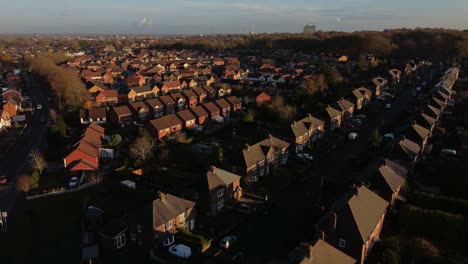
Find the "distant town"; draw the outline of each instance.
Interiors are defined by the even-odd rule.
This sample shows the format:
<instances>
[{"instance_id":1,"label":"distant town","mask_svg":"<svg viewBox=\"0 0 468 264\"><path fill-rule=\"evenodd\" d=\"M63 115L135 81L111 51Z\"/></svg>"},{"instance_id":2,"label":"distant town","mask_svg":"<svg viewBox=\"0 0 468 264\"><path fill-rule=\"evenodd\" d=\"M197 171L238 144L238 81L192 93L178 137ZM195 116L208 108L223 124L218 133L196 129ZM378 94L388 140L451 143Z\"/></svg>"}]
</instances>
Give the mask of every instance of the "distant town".
<instances>
[{"instance_id":1,"label":"distant town","mask_svg":"<svg viewBox=\"0 0 468 264\"><path fill-rule=\"evenodd\" d=\"M438 29L404 29L347 33L321 31L314 25L305 25L302 33L254 34L222 34L181 36L93 35L45 35L0 37L0 231L0 259L6 263L269 263L273 264L466 263L468 204L466 170L468 159L468 76L465 70L468 60L468 32Z\"/></svg>"}]
</instances>

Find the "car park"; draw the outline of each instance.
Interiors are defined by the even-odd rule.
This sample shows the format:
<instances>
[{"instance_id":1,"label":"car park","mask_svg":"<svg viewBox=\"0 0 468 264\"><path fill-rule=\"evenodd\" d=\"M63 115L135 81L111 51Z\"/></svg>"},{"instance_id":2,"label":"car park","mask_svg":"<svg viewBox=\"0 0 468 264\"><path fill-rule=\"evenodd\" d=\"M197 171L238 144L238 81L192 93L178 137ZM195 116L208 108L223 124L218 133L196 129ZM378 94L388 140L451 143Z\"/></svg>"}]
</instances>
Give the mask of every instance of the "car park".
<instances>
[{"instance_id":1,"label":"car park","mask_svg":"<svg viewBox=\"0 0 468 264\"><path fill-rule=\"evenodd\" d=\"M181 244L176 244L178 245L173 245L169 247L168 251L173 255L183 258L189 258L191 255L191 248L185 245Z\"/></svg>"},{"instance_id":2,"label":"car park","mask_svg":"<svg viewBox=\"0 0 468 264\"><path fill-rule=\"evenodd\" d=\"M226 236L220 241L218 245L220 248L227 249L237 240L237 237L233 235L229 235L227 236Z\"/></svg>"}]
</instances>

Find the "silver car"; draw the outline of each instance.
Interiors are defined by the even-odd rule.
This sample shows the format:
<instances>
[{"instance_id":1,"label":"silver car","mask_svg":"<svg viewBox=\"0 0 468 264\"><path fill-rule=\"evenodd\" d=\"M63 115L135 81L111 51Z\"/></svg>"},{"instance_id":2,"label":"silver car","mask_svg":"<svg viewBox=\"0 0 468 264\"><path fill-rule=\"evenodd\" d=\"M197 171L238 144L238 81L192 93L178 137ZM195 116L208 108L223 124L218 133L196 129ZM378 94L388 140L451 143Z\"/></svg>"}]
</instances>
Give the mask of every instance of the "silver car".
<instances>
[{"instance_id":1,"label":"silver car","mask_svg":"<svg viewBox=\"0 0 468 264\"><path fill-rule=\"evenodd\" d=\"M228 235L230 236L225 236L219 243L219 247L225 249L229 248L233 243L235 240L236 242L237 237L233 235Z\"/></svg>"}]
</instances>

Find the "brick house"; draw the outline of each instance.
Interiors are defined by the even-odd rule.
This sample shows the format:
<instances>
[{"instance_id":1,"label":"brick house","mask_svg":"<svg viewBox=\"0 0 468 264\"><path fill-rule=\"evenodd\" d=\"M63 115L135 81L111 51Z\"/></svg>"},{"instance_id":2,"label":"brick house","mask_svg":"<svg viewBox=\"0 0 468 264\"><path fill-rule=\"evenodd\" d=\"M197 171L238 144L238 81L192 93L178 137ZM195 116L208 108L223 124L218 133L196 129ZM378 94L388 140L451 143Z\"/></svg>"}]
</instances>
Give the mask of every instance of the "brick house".
<instances>
[{"instance_id":1,"label":"brick house","mask_svg":"<svg viewBox=\"0 0 468 264\"><path fill-rule=\"evenodd\" d=\"M151 120L149 125L147 127L148 131L159 140L162 140L165 136L177 133L181 131L182 129L182 122L176 115L172 114L170 115L165 116L155 119Z\"/></svg>"},{"instance_id":2,"label":"brick house","mask_svg":"<svg viewBox=\"0 0 468 264\"><path fill-rule=\"evenodd\" d=\"M242 104L239 99L235 96L230 96L226 98L226 99L229 103L231 106L231 112L235 112L241 109L242 108Z\"/></svg>"},{"instance_id":3,"label":"brick house","mask_svg":"<svg viewBox=\"0 0 468 264\"><path fill-rule=\"evenodd\" d=\"M201 106L197 106L189 109L194 115L196 118L196 123L199 125L203 125L206 120L208 119L209 115L207 111Z\"/></svg>"},{"instance_id":4,"label":"brick house","mask_svg":"<svg viewBox=\"0 0 468 264\"><path fill-rule=\"evenodd\" d=\"M201 87L197 87L191 90L197 95L198 104L202 104L207 102L207 94L206 90Z\"/></svg>"},{"instance_id":5,"label":"brick house","mask_svg":"<svg viewBox=\"0 0 468 264\"><path fill-rule=\"evenodd\" d=\"M100 107L94 107L89 109L90 110L84 109L80 110L80 123L83 124L95 123L98 124L103 124L107 122L106 112L106 108Z\"/></svg>"},{"instance_id":6,"label":"brick house","mask_svg":"<svg viewBox=\"0 0 468 264\"><path fill-rule=\"evenodd\" d=\"M129 104L129 108L131 111L133 115L133 118L134 120L138 120L140 122L144 122L148 120L150 116L150 110L147 104L144 103L146 102L135 102Z\"/></svg>"},{"instance_id":7,"label":"brick house","mask_svg":"<svg viewBox=\"0 0 468 264\"><path fill-rule=\"evenodd\" d=\"M200 201L201 207L211 215L215 215L224 210L225 204L233 203L234 202L242 197L242 190L240 184L241 176L235 174L215 167L211 167L206 175L206 193L202 195Z\"/></svg>"},{"instance_id":8,"label":"brick house","mask_svg":"<svg viewBox=\"0 0 468 264\"><path fill-rule=\"evenodd\" d=\"M269 103L271 100L271 96L266 93L262 91L257 91L259 92L254 93L253 98L257 105L261 105Z\"/></svg>"},{"instance_id":9,"label":"brick house","mask_svg":"<svg viewBox=\"0 0 468 264\"><path fill-rule=\"evenodd\" d=\"M294 136L295 148L295 152L298 153L302 151L308 145L315 142L322 137L325 130L325 123L322 121L314 117L309 113L308 116L298 121L294 121L290 126Z\"/></svg>"},{"instance_id":10,"label":"brick house","mask_svg":"<svg viewBox=\"0 0 468 264\"><path fill-rule=\"evenodd\" d=\"M187 129L193 127L196 123L196 118L188 109L177 112L176 114L183 123L183 128Z\"/></svg>"},{"instance_id":11,"label":"brick house","mask_svg":"<svg viewBox=\"0 0 468 264\"><path fill-rule=\"evenodd\" d=\"M293 264L356 264L356 260L342 252L338 249L319 238L313 245L306 242L302 243L291 251L288 255L288 262L286 263Z\"/></svg>"},{"instance_id":12,"label":"brick house","mask_svg":"<svg viewBox=\"0 0 468 264\"><path fill-rule=\"evenodd\" d=\"M101 106L105 105L112 106L119 103L119 99L118 92L117 90L105 90L97 93L97 94L94 98L95 105L97 106Z\"/></svg>"},{"instance_id":13,"label":"brick house","mask_svg":"<svg viewBox=\"0 0 468 264\"><path fill-rule=\"evenodd\" d=\"M385 89L388 83L389 82L385 79L379 76L379 77L374 78L370 81L372 82L371 87L371 91L372 89L375 97L380 96L381 93L383 89Z\"/></svg>"},{"instance_id":14,"label":"brick house","mask_svg":"<svg viewBox=\"0 0 468 264\"><path fill-rule=\"evenodd\" d=\"M104 130L105 129L96 124L92 123L87 127L80 141L74 145L74 149L64 158L64 166L67 170L72 171L96 171L99 167L99 157L101 145L101 141L104 136Z\"/></svg>"},{"instance_id":15,"label":"brick house","mask_svg":"<svg viewBox=\"0 0 468 264\"><path fill-rule=\"evenodd\" d=\"M142 101L146 99L154 98L156 95L150 85L146 85L144 86L140 86L129 88L128 95L127 93L128 101L131 102Z\"/></svg>"},{"instance_id":16,"label":"brick house","mask_svg":"<svg viewBox=\"0 0 468 264\"><path fill-rule=\"evenodd\" d=\"M243 162L241 170L245 176L245 180L248 185L251 182L257 182L262 177L270 174L271 169L281 164L281 165L286 164L289 155L288 150L290 144L271 135L267 138L251 146L247 145L245 149L242 150Z\"/></svg>"},{"instance_id":17,"label":"brick house","mask_svg":"<svg viewBox=\"0 0 468 264\"><path fill-rule=\"evenodd\" d=\"M187 108L186 98L180 93L173 93L169 95L175 102L176 103L177 111L179 111L183 110Z\"/></svg>"},{"instance_id":18,"label":"brick house","mask_svg":"<svg viewBox=\"0 0 468 264\"><path fill-rule=\"evenodd\" d=\"M209 118L213 120L214 120L220 116L220 109L215 103L211 102L210 102L202 105L205 110L206 110L209 115Z\"/></svg>"},{"instance_id":19,"label":"brick house","mask_svg":"<svg viewBox=\"0 0 468 264\"><path fill-rule=\"evenodd\" d=\"M352 91L354 98L354 103L356 107L356 110L360 110L365 106L371 101L372 93L369 89L362 87L360 88L355 89Z\"/></svg>"},{"instance_id":20,"label":"brick house","mask_svg":"<svg viewBox=\"0 0 468 264\"><path fill-rule=\"evenodd\" d=\"M186 90L182 92L182 94L186 100L188 108L194 107L196 106L198 102L198 98L194 91L192 90Z\"/></svg>"},{"instance_id":21,"label":"brick house","mask_svg":"<svg viewBox=\"0 0 468 264\"><path fill-rule=\"evenodd\" d=\"M355 189L355 192L350 194L349 198L345 200L341 199L332 205L332 211L322 218L319 225L324 233L324 240L331 245L357 260L359 263L363 264L365 259L373 245L379 238L386 212L389 203L364 186Z\"/></svg>"},{"instance_id":22,"label":"brick house","mask_svg":"<svg viewBox=\"0 0 468 264\"><path fill-rule=\"evenodd\" d=\"M160 98L154 98L146 101L146 103L150 109L151 119L156 118L158 118L164 115L164 104L158 99Z\"/></svg>"},{"instance_id":23,"label":"brick house","mask_svg":"<svg viewBox=\"0 0 468 264\"><path fill-rule=\"evenodd\" d=\"M181 83L177 80L173 81L168 81L161 83L160 88L162 94L165 95L170 93L179 92L183 89L182 88Z\"/></svg>"},{"instance_id":24,"label":"brick house","mask_svg":"<svg viewBox=\"0 0 468 264\"><path fill-rule=\"evenodd\" d=\"M176 103L172 97L168 95L163 96L159 97L159 99L162 103L164 106L165 111L166 115L173 114L175 113L176 109Z\"/></svg>"},{"instance_id":25,"label":"brick house","mask_svg":"<svg viewBox=\"0 0 468 264\"><path fill-rule=\"evenodd\" d=\"M231 110L231 106L228 101L223 98L215 101L215 104L219 107L217 108L221 109L221 114L224 118L229 119Z\"/></svg>"},{"instance_id":26,"label":"brick house","mask_svg":"<svg viewBox=\"0 0 468 264\"><path fill-rule=\"evenodd\" d=\"M208 101L212 101L215 100L216 96L217 93L215 89L210 86L203 86L205 87L201 87L206 91L207 95L207 99Z\"/></svg>"},{"instance_id":27,"label":"brick house","mask_svg":"<svg viewBox=\"0 0 468 264\"><path fill-rule=\"evenodd\" d=\"M342 122L346 122L350 120L353 116L355 105L349 101L343 98L342 98L336 102L337 103L333 105L335 109L340 110L342 114Z\"/></svg>"},{"instance_id":28,"label":"brick house","mask_svg":"<svg viewBox=\"0 0 468 264\"><path fill-rule=\"evenodd\" d=\"M342 113L341 111L334 108L329 105L325 108L325 112L327 116L327 118L325 124L325 129L330 132L337 128L341 126L342 118Z\"/></svg>"},{"instance_id":29,"label":"brick house","mask_svg":"<svg viewBox=\"0 0 468 264\"><path fill-rule=\"evenodd\" d=\"M121 106L114 106L110 112L110 120L115 124L120 125L118 126L123 126L131 124L133 121L132 113L128 106L127 105L123 105Z\"/></svg>"}]
</instances>

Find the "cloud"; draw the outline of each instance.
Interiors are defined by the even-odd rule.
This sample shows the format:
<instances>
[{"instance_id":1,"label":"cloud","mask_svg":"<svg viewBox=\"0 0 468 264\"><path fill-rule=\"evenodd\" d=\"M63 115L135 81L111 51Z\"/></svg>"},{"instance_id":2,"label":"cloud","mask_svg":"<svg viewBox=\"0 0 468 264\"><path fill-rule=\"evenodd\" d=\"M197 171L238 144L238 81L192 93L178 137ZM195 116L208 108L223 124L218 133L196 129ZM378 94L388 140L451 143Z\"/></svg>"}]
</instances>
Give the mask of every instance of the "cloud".
<instances>
[{"instance_id":1,"label":"cloud","mask_svg":"<svg viewBox=\"0 0 468 264\"><path fill-rule=\"evenodd\" d=\"M154 25L153 24L153 20L149 18L145 17L144 17L139 21L138 25L141 26L149 25L148 26Z\"/></svg>"}]
</instances>

